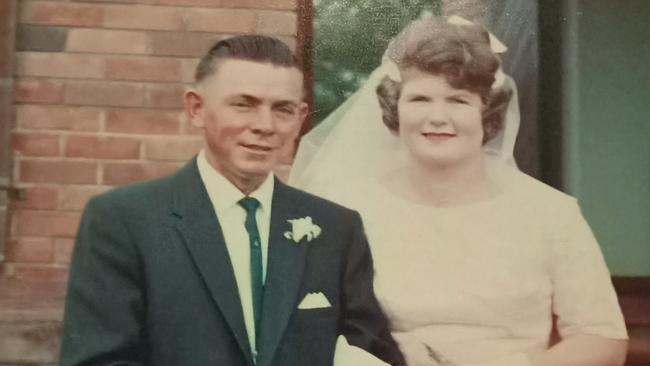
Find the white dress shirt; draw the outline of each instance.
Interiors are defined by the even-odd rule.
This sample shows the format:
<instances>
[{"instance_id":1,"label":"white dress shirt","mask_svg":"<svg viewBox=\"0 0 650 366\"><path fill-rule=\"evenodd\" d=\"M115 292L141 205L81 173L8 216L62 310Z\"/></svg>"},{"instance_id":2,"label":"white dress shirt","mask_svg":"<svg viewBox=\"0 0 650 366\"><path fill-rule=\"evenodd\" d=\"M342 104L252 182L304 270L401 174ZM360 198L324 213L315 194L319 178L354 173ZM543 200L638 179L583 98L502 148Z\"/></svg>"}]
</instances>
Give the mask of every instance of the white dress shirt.
<instances>
[{"instance_id":1,"label":"white dress shirt","mask_svg":"<svg viewBox=\"0 0 650 366\"><path fill-rule=\"evenodd\" d=\"M246 211L238 203L245 195L227 179L210 165L203 150L198 154L197 163L199 172L217 216L224 238L233 268L241 302L246 329L254 360L256 357L255 328L252 296L250 266L250 248L249 235L245 228ZM263 279L266 279L268 251L268 242L270 227L271 206L274 186L273 174L269 174L257 190L248 195L255 198L260 202L260 206L256 213L256 218L261 241L262 251Z\"/></svg>"}]
</instances>

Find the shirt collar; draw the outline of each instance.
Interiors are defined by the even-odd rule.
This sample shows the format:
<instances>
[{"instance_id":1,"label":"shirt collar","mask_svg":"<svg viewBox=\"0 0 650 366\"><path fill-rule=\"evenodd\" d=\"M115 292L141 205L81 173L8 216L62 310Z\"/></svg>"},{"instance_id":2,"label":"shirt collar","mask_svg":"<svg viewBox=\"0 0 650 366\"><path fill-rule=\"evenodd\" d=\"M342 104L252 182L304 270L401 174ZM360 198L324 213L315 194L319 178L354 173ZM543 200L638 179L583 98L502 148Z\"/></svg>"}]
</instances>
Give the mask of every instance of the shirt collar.
<instances>
[{"instance_id":1,"label":"shirt collar","mask_svg":"<svg viewBox=\"0 0 650 366\"><path fill-rule=\"evenodd\" d=\"M247 196L219 172L210 165L205 155L205 151L201 150L197 158L197 164L199 173L208 193L209 197L217 212L226 210L238 204L239 200ZM255 191L251 192L248 196L255 198L260 202L260 206L263 211L270 212L271 205L274 188L274 181L273 174L269 173L264 181Z\"/></svg>"}]
</instances>

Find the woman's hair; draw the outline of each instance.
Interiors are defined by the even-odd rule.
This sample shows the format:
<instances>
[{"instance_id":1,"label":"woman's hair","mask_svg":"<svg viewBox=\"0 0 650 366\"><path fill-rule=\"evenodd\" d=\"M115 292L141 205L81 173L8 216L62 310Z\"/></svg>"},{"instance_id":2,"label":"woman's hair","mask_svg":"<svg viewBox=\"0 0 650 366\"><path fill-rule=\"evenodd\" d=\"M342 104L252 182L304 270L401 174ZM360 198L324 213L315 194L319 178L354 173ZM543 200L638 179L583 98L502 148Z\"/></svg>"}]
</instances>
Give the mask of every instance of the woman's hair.
<instances>
[{"instance_id":1,"label":"woman's hair","mask_svg":"<svg viewBox=\"0 0 650 366\"><path fill-rule=\"evenodd\" d=\"M462 25L448 23L442 18L430 18L415 22L401 32L392 42L387 52L388 57L396 63L400 70L415 68L428 73L444 76L448 83L454 88L467 90L479 94L485 106L482 116L484 134L483 143L489 141L502 129L507 107L512 95L512 89L509 83L504 82L500 86L493 88L496 73L500 65L500 60L491 49L489 33L481 26L472 24ZM383 121L390 130L397 133L399 126L397 106L401 90L401 82L392 80L387 76L381 81L376 90L383 116Z\"/></svg>"}]
</instances>

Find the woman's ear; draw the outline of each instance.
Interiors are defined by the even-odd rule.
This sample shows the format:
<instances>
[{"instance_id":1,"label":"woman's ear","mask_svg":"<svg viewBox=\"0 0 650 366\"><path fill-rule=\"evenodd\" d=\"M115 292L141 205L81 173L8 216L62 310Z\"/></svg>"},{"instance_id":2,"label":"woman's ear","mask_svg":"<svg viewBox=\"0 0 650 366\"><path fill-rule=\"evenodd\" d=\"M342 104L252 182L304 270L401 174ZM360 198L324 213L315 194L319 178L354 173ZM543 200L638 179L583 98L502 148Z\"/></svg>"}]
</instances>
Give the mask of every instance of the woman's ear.
<instances>
[{"instance_id":1,"label":"woman's ear","mask_svg":"<svg viewBox=\"0 0 650 366\"><path fill-rule=\"evenodd\" d=\"M203 113L204 104L202 95L198 90L193 88L187 90L184 94L184 111L186 116L188 120L194 127L201 128L204 126Z\"/></svg>"}]
</instances>

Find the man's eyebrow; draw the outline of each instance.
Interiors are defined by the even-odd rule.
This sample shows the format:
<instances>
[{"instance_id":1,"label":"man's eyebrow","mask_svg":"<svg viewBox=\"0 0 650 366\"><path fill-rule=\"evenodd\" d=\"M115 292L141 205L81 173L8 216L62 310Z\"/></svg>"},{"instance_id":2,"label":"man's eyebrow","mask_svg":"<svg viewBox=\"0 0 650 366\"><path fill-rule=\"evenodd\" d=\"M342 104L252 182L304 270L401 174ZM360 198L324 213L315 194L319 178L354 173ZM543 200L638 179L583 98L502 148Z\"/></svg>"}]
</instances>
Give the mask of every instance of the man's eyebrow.
<instances>
[{"instance_id":1,"label":"man's eyebrow","mask_svg":"<svg viewBox=\"0 0 650 366\"><path fill-rule=\"evenodd\" d=\"M295 107L299 104L297 102L290 100L280 100L282 101L275 102L274 105L277 106L283 107L284 106L288 106Z\"/></svg>"},{"instance_id":2,"label":"man's eyebrow","mask_svg":"<svg viewBox=\"0 0 650 366\"><path fill-rule=\"evenodd\" d=\"M243 99L247 102L252 103L260 103L261 101L260 99L252 95L242 93L240 94L233 94L227 97L228 100Z\"/></svg>"}]
</instances>

